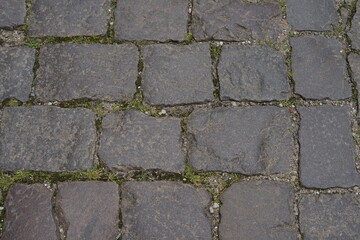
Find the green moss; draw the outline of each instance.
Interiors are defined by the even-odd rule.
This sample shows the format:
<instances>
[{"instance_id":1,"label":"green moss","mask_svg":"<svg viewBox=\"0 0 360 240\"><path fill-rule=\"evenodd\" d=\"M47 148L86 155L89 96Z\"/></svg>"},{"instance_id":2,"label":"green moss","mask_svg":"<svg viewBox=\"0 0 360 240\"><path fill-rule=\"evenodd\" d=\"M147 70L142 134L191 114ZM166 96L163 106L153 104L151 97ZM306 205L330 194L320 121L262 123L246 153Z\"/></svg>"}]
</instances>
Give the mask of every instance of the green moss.
<instances>
[{"instance_id":1,"label":"green moss","mask_svg":"<svg viewBox=\"0 0 360 240\"><path fill-rule=\"evenodd\" d=\"M41 40L34 38L30 38L26 40L25 45L28 47L36 49L41 47L42 43Z\"/></svg>"},{"instance_id":2,"label":"green moss","mask_svg":"<svg viewBox=\"0 0 360 240\"><path fill-rule=\"evenodd\" d=\"M221 53L221 46L211 45L210 48L210 55L212 59L215 59L220 57Z\"/></svg>"},{"instance_id":3,"label":"green moss","mask_svg":"<svg viewBox=\"0 0 360 240\"><path fill-rule=\"evenodd\" d=\"M286 15L286 0L278 0L279 6L280 4L281 10L283 15Z\"/></svg>"},{"instance_id":4,"label":"green moss","mask_svg":"<svg viewBox=\"0 0 360 240\"><path fill-rule=\"evenodd\" d=\"M300 101L298 98L292 97L288 100L284 100L279 102L279 104L280 104L284 107L290 107L290 106L299 104L299 100Z\"/></svg>"},{"instance_id":5,"label":"green moss","mask_svg":"<svg viewBox=\"0 0 360 240\"><path fill-rule=\"evenodd\" d=\"M193 35L191 33L187 33L185 38L184 41L186 43L191 43L193 40Z\"/></svg>"},{"instance_id":6,"label":"green moss","mask_svg":"<svg viewBox=\"0 0 360 240\"><path fill-rule=\"evenodd\" d=\"M21 106L22 104L21 102L15 99L11 98L12 99L7 99L2 102L0 102L0 108L7 107L12 107Z\"/></svg>"}]
</instances>

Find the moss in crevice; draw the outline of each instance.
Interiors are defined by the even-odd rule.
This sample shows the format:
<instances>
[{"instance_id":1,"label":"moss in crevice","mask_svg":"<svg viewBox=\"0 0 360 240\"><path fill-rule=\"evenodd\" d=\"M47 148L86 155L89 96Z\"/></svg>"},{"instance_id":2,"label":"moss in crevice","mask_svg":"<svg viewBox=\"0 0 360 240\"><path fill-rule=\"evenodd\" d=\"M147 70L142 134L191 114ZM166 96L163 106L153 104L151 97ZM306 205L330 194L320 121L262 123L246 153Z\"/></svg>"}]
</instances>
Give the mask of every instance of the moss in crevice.
<instances>
[{"instance_id":1,"label":"moss in crevice","mask_svg":"<svg viewBox=\"0 0 360 240\"><path fill-rule=\"evenodd\" d=\"M211 44L210 45L210 55L212 63L212 77L214 89L213 94L215 99L220 99L220 85L219 81L218 70L217 69L221 54L222 50L222 48L220 44L213 43Z\"/></svg>"}]
</instances>

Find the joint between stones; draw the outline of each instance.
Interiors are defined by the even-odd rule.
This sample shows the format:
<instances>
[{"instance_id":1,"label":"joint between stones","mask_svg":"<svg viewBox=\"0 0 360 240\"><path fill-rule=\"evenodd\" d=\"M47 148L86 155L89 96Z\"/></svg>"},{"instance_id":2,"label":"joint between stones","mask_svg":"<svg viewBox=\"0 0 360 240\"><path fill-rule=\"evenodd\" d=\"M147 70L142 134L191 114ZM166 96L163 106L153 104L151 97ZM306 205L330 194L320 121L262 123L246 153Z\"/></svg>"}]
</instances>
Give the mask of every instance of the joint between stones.
<instances>
[{"instance_id":1,"label":"joint between stones","mask_svg":"<svg viewBox=\"0 0 360 240\"><path fill-rule=\"evenodd\" d=\"M59 193L57 186L56 186L51 200L52 204L52 213L56 227L56 233L58 237L58 239L62 240L66 240L66 237L69 225L65 218L64 213L60 205L57 201L57 196Z\"/></svg>"},{"instance_id":2,"label":"joint between stones","mask_svg":"<svg viewBox=\"0 0 360 240\"><path fill-rule=\"evenodd\" d=\"M210 46L210 53L212 64L211 71L212 75L212 79L214 87L213 95L216 100L220 100L220 84L218 72L218 65L221 54L222 46L221 48L221 43L217 44L215 43L211 43Z\"/></svg>"}]
</instances>

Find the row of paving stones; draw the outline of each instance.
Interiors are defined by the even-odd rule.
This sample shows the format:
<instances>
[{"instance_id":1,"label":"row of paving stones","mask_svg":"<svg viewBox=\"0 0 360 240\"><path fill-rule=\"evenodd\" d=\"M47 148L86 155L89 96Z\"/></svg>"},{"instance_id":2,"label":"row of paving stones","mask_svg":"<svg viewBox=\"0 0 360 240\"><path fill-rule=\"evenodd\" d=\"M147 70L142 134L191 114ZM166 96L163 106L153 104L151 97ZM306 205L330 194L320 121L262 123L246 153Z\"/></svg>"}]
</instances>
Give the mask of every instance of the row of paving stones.
<instances>
[{"instance_id":1,"label":"row of paving stones","mask_svg":"<svg viewBox=\"0 0 360 240\"><path fill-rule=\"evenodd\" d=\"M210 194L205 190L177 182L159 181L157 182L127 182L121 185L120 190L118 184L107 182L65 182L57 184L56 193L42 184L15 184L10 187L5 203L6 213L2 239L7 240L27 239L32 240L43 240L59 239L60 234L69 240L76 239L96 240L101 239L115 239L122 234L122 240L159 239L211 239L211 216L209 209L211 202ZM300 196L297 209L294 191L289 183L266 181L247 181L233 184L221 195L222 205L220 209L221 219L219 229L219 235L221 240L246 239L271 239L282 240L297 239L298 231L302 234L304 240L313 239L358 239L360 235L360 199L358 195L352 194L327 194L313 195L307 194ZM296 215L299 215L300 230L296 222ZM119 228L119 219L121 211L121 232Z\"/></svg>"},{"instance_id":2,"label":"row of paving stones","mask_svg":"<svg viewBox=\"0 0 360 240\"><path fill-rule=\"evenodd\" d=\"M188 151L188 161L198 171L220 171L241 173L245 175L290 173L296 163L296 141L297 127L290 112L295 112L291 109L269 106L201 108L192 112L186 121L187 127L186 134L181 129L181 119L172 117L150 117L139 111L121 111L107 114L102 121L99 150L96 151L97 134L95 124L95 113L87 109L77 108L62 108L50 106L36 106L32 107L8 107L3 109L0 130L0 168L5 171L13 171L23 169L48 171L53 172L90 169L93 165L95 153L105 165L112 169L128 166L146 169L159 169L169 172L182 172L185 167L186 152ZM355 144L351 133L350 106L320 106L318 107L297 107L301 117L299 133L300 155L300 179L303 186L313 188L350 187L360 184L360 176L356 170L355 161ZM189 145L184 152L183 137L188 138Z\"/></svg>"},{"instance_id":3,"label":"row of paving stones","mask_svg":"<svg viewBox=\"0 0 360 240\"><path fill-rule=\"evenodd\" d=\"M40 49L39 64L35 80L36 85L35 92L37 99L43 102L52 101L65 101L84 98L111 101L120 101L131 99L136 91L135 83L138 77L138 71L141 70L142 86L145 103L152 105L172 105L205 102L214 100L213 90L212 63L209 43L196 43L188 45L160 44L143 46L141 52L143 65L138 70L139 54L137 47L131 44L108 45L96 44L60 44L46 45ZM259 101L285 100L290 98L291 92L284 54L267 46L256 45L246 46L235 44L222 45L222 50L217 67L217 74L220 81L220 100ZM331 99L336 100L349 98L352 94L350 81L348 77L346 56L343 52L341 44L335 39L318 36L303 36L290 39L292 49L291 64L296 93L307 99ZM16 47L0 48L0 65L1 77L0 88L0 101L12 97L24 102L28 100L33 82L33 67L35 63L35 50L24 47ZM348 58L353 71L355 83L360 83L359 55L351 54Z\"/></svg>"}]
</instances>

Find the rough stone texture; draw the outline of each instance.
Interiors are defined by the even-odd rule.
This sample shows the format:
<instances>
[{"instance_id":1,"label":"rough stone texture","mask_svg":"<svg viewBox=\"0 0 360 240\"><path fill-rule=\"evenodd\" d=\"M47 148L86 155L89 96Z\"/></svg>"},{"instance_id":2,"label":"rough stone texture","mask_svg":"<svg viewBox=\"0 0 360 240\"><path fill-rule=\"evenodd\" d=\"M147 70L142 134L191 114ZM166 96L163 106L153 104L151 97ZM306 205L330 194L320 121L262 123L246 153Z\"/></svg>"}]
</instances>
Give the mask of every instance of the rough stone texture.
<instances>
[{"instance_id":1,"label":"rough stone texture","mask_svg":"<svg viewBox=\"0 0 360 240\"><path fill-rule=\"evenodd\" d=\"M120 45L84 44L60 44L56 45L48 45L41 49L40 56L40 67L37 74L37 79L36 94L39 99L44 101L53 100L63 101L82 98L99 99L111 101L120 101L132 98L136 90L135 82L137 78L138 52L137 48L133 45L128 44Z\"/></svg>"},{"instance_id":2,"label":"rough stone texture","mask_svg":"<svg viewBox=\"0 0 360 240\"><path fill-rule=\"evenodd\" d=\"M95 114L89 110L85 109L63 109L56 107L36 106L34 107L16 107L4 108L2 116L2 121L0 127L0 165L1 169L10 171L23 169L28 170L58 171L67 170L83 170L91 168L93 160L96 136L95 121Z\"/></svg>"},{"instance_id":3,"label":"rough stone texture","mask_svg":"<svg viewBox=\"0 0 360 240\"><path fill-rule=\"evenodd\" d=\"M338 25L338 19L336 9L336 5L334 0L286 0L287 19L294 30L308 30L321 31L332 30L332 25Z\"/></svg>"},{"instance_id":4,"label":"rough stone texture","mask_svg":"<svg viewBox=\"0 0 360 240\"><path fill-rule=\"evenodd\" d=\"M31 89L32 82L33 78L33 68L35 60L35 50L25 47L11 47L9 48L0 48L0 101L12 97L24 102L28 100Z\"/></svg>"},{"instance_id":5,"label":"rough stone texture","mask_svg":"<svg viewBox=\"0 0 360 240\"><path fill-rule=\"evenodd\" d=\"M243 40L248 39L251 37L255 39L263 39L276 40L281 33L285 25L282 21L281 9L280 6L276 0L271 0L265 3L250 3L244 0L224 0L220 1L198 0L194 0L193 19L193 33L196 40L206 40L210 39L223 40Z\"/></svg>"},{"instance_id":6,"label":"rough stone texture","mask_svg":"<svg viewBox=\"0 0 360 240\"><path fill-rule=\"evenodd\" d=\"M304 240L317 239L326 239L333 240L340 239L345 240L360 239L360 200L359 196L348 194L343 195L337 194L327 195L329 194L321 194L320 196L308 195L302 196L299 206L300 214L300 229Z\"/></svg>"},{"instance_id":7,"label":"rough stone texture","mask_svg":"<svg viewBox=\"0 0 360 240\"><path fill-rule=\"evenodd\" d=\"M185 157L181 150L181 135L180 119L170 118L158 118L147 116L141 112L133 111L125 111L127 112L112 113L107 115L103 120L103 129L102 133L99 153L100 159L106 163L111 168L120 168L126 166L138 167L146 169L161 169L167 171L179 172L184 169L184 165Z\"/></svg>"},{"instance_id":8,"label":"rough stone texture","mask_svg":"<svg viewBox=\"0 0 360 240\"><path fill-rule=\"evenodd\" d=\"M221 198L223 204L220 210L221 220L219 231L220 239L225 240L250 239L285 240L297 240L297 229L295 223L295 217L292 212L294 198L291 185L286 183L281 183L257 181L255 182L249 182L235 183L228 189L224 193Z\"/></svg>"},{"instance_id":9,"label":"rough stone texture","mask_svg":"<svg viewBox=\"0 0 360 240\"><path fill-rule=\"evenodd\" d=\"M122 185L122 200L121 204L123 228L123 240L141 240L156 239L163 240L172 239L176 240L185 239L192 239L211 240L211 233L210 222L206 215L206 210L210 200L210 194L204 190L194 188L194 187L175 182L128 182Z\"/></svg>"},{"instance_id":10,"label":"rough stone texture","mask_svg":"<svg viewBox=\"0 0 360 240\"><path fill-rule=\"evenodd\" d=\"M358 1L356 7L357 10L352 20L350 32L349 30L348 35L349 36L351 40L351 44L352 48L359 49L360 49L360 1Z\"/></svg>"},{"instance_id":11,"label":"rough stone texture","mask_svg":"<svg viewBox=\"0 0 360 240\"><path fill-rule=\"evenodd\" d=\"M234 108L223 108L195 110L189 117L188 122L188 130L192 138L190 147L189 158L190 164L199 170L210 171L218 171L237 172L245 174L266 174L285 173L290 171L292 160L294 157L294 143L291 122L291 116L287 109L283 109L276 107L268 107L254 106L256 107Z\"/></svg>"},{"instance_id":12,"label":"rough stone texture","mask_svg":"<svg viewBox=\"0 0 360 240\"><path fill-rule=\"evenodd\" d=\"M173 40L179 41L184 40L187 32L188 10L188 6L189 2L186 0L119 0L117 4L115 19L115 38L119 40L156 40L160 41Z\"/></svg>"},{"instance_id":13,"label":"rough stone texture","mask_svg":"<svg viewBox=\"0 0 360 240\"><path fill-rule=\"evenodd\" d=\"M213 100L213 86L211 72L211 62L209 45L205 43L199 43L186 46L178 46L169 44L159 45L152 45L144 47L143 51L144 63L144 67L142 79L143 80L144 100L148 103L158 105L163 104L167 105L184 104L208 101Z\"/></svg>"},{"instance_id":14,"label":"rough stone texture","mask_svg":"<svg viewBox=\"0 0 360 240\"><path fill-rule=\"evenodd\" d=\"M353 80L354 80L357 86L358 92L360 89L360 55L352 53L348 56L348 62L349 62L352 73ZM360 96L358 93L358 102L360 102Z\"/></svg>"},{"instance_id":15,"label":"rough stone texture","mask_svg":"<svg viewBox=\"0 0 360 240\"><path fill-rule=\"evenodd\" d=\"M25 23L26 9L25 5L25 1L21 0L0 0L0 28L12 28L16 27Z\"/></svg>"},{"instance_id":16,"label":"rough stone texture","mask_svg":"<svg viewBox=\"0 0 360 240\"><path fill-rule=\"evenodd\" d=\"M304 37L293 38L289 39L292 47L292 64L293 76L295 83L295 91L299 94L306 98L313 99L322 99L326 98L335 99L344 99L351 96L351 88L346 79L346 74L347 70L346 65L345 55L341 53L342 47L340 43L335 39L330 39L319 36L302 36Z\"/></svg>"},{"instance_id":17,"label":"rough stone texture","mask_svg":"<svg viewBox=\"0 0 360 240\"><path fill-rule=\"evenodd\" d=\"M222 52L218 67L218 71L220 83L220 93L221 99L247 100L262 101L279 100L288 99L290 96L290 88L287 76L287 70L284 57L281 53L267 46L250 46L226 45L222 48Z\"/></svg>"},{"instance_id":18,"label":"rough stone texture","mask_svg":"<svg viewBox=\"0 0 360 240\"><path fill-rule=\"evenodd\" d=\"M56 203L62 213L67 225L66 240L76 240L80 239L87 240L97 240L101 239L108 240L114 240L118 234L119 208L119 189L117 184L108 182L97 182L71 182L59 183L58 186L59 191L56 197Z\"/></svg>"},{"instance_id":19,"label":"rough stone texture","mask_svg":"<svg viewBox=\"0 0 360 240\"><path fill-rule=\"evenodd\" d=\"M49 35L54 36L69 36L92 35L101 35L106 34L110 7L110 0L88 0L84 1L74 0L58 0L54 1L44 0L33 0L32 3L29 19L29 35L33 37L40 37Z\"/></svg>"},{"instance_id":20,"label":"rough stone texture","mask_svg":"<svg viewBox=\"0 0 360 240\"><path fill-rule=\"evenodd\" d=\"M52 197L52 192L43 185L39 184L25 185L27 184L15 184L10 187L5 203L6 213L3 234L1 240L57 240L56 227L53 217L52 210L52 205L51 201Z\"/></svg>"},{"instance_id":21,"label":"rough stone texture","mask_svg":"<svg viewBox=\"0 0 360 240\"><path fill-rule=\"evenodd\" d=\"M357 173L355 165L355 146L351 131L351 124L349 115L350 111L349 107L322 106L309 108L301 107L299 109L301 120L299 135L300 147L300 179L303 186L317 188L348 187L360 184L360 175Z\"/></svg>"}]
</instances>

